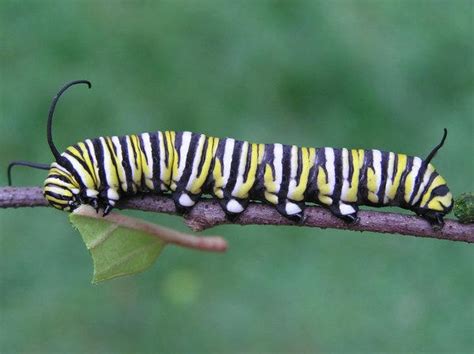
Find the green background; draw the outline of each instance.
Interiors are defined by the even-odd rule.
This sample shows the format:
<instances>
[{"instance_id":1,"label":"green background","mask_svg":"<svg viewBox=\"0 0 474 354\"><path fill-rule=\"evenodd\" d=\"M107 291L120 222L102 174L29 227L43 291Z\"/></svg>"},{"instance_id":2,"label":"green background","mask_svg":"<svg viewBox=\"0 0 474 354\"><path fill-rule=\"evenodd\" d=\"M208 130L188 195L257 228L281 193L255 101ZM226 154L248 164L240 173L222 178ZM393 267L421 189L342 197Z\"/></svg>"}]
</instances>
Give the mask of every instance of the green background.
<instances>
[{"instance_id":1,"label":"green background","mask_svg":"<svg viewBox=\"0 0 474 354\"><path fill-rule=\"evenodd\" d=\"M473 144L474 70L473 1L211 1L100 1L0 1L1 110L0 115L0 184L6 184L5 169L10 160L52 161L45 137L46 117L51 98L67 80L90 79L94 88L76 87L59 102L54 130L55 142L61 149L84 138L170 129L195 131L222 137L229 136L257 142L276 142L314 146L377 148L423 156L440 140L444 126L449 130L447 142L434 161L455 195L474 190ZM1 261L0 352L219 352L428 351L471 352L474 346L474 249L467 244L389 235L289 227L223 226L209 231L228 238L231 248L224 256L168 247L153 268L143 274L91 286L91 260L77 232L71 229L65 214L49 208L0 210ZM14 185L41 185L46 172L19 168L14 171ZM185 231L181 218L148 214L145 218Z\"/></svg>"}]
</instances>

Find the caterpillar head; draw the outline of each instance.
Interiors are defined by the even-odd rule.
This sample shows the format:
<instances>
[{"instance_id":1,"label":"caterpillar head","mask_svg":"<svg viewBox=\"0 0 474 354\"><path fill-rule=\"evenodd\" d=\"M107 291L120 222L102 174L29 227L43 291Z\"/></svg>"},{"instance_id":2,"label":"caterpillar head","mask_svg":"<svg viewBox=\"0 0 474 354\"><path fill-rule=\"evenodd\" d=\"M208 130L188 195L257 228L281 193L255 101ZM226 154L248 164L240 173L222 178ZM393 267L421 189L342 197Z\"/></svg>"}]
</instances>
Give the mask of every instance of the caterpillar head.
<instances>
[{"instance_id":1,"label":"caterpillar head","mask_svg":"<svg viewBox=\"0 0 474 354\"><path fill-rule=\"evenodd\" d=\"M56 162L52 163L47 177L44 183L44 187L43 192L44 196L51 206L58 209L66 211L72 211L80 205L79 194L80 189L79 185L72 174L65 168Z\"/></svg>"}]
</instances>

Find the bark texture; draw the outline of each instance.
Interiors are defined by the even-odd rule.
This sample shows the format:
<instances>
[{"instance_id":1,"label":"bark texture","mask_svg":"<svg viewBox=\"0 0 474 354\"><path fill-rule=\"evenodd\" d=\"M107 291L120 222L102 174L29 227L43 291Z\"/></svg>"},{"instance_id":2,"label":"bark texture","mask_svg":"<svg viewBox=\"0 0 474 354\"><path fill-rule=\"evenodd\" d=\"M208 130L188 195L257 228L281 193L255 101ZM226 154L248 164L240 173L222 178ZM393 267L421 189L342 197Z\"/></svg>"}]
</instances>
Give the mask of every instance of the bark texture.
<instances>
[{"instance_id":1,"label":"bark texture","mask_svg":"<svg viewBox=\"0 0 474 354\"><path fill-rule=\"evenodd\" d=\"M369 231L373 232L405 235L474 243L474 224L462 224L454 220L448 219L441 230L436 230L425 220L416 216L377 211L359 211L360 221L356 224L347 224L334 216L326 209L316 206L305 209L305 220L301 223L295 223L283 217L271 206L259 203L251 203L245 211L235 220L230 221L226 216L217 202L210 200L203 200L196 205L189 214L184 215L185 222L193 231L199 231L223 224L253 225L288 225L312 227L341 229L357 231ZM12 208L25 207L48 206L47 201L43 198L41 187L0 187L0 208ZM167 196L144 195L125 199L119 203L118 208L123 209L132 209L153 212L179 215L171 198Z\"/></svg>"}]
</instances>

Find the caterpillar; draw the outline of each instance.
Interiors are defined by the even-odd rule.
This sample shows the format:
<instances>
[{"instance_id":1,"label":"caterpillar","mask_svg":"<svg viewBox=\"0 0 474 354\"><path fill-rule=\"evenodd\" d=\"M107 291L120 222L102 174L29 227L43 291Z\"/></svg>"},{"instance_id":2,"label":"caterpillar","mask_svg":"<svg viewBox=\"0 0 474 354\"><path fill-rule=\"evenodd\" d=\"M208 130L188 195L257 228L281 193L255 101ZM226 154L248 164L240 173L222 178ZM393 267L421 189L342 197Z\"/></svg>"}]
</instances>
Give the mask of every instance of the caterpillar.
<instances>
[{"instance_id":1,"label":"caterpillar","mask_svg":"<svg viewBox=\"0 0 474 354\"><path fill-rule=\"evenodd\" d=\"M327 208L336 216L350 223L357 222L358 206L397 206L414 212L428 221L435 227L443 227L443 217L453 208L453 199L444 178L438 174L430 162L444 143L447 135L446 128L440 142L425 159L392 152L359 149L298 147L294 145L251 143L230 138L218 138L190 132L159 131L134 135L103 137L85 140L69 147L62 154L56 149L52 137L52 121L56 105L61 95L71 86L81 84L92 85L88 80L77 80L66 84L53 99L49 112L47 124L47 140L55 160L51 165L14 160L8 167L8 178L11 185L11 168L16 165L23 165L50 171L44 183L44 196L52 207L70 212L82 204L88 204L107 215L122 197L143 193L170 193L178 210L184 213L189 211L203 195L210 195L218 201L229 218L234 218L244 211L250 200L271 204L284 216L297 222L302 220L307 203L319 204Z\"/></svg>"}]
</instances>

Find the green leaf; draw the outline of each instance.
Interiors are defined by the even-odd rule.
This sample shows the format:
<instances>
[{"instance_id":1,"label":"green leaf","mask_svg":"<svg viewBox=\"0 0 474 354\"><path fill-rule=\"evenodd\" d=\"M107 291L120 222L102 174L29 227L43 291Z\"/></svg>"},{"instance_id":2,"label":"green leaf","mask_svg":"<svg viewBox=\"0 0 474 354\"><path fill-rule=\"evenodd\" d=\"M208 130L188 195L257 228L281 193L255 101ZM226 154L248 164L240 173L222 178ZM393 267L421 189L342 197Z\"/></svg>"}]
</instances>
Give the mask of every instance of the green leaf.
<instances>
[{"instance_id":1,"label":"green leaf","mask_svg":"<svg viewBox=\"0 0 474 354\"><path fill-rule=\"evenodd\" d=\"M93 283L99 282L121 276L134 274L145 270L154 263L164 247L166 242L155 235L150 234L144 231L131 228L121 225L112 221L108 218L99 218L88 215L80 215L72 212L69 217L70 221L73 225L80 233L84 242L91 253L94 265Z\"/></svg>"}]
</instances>

